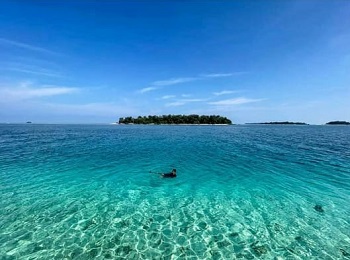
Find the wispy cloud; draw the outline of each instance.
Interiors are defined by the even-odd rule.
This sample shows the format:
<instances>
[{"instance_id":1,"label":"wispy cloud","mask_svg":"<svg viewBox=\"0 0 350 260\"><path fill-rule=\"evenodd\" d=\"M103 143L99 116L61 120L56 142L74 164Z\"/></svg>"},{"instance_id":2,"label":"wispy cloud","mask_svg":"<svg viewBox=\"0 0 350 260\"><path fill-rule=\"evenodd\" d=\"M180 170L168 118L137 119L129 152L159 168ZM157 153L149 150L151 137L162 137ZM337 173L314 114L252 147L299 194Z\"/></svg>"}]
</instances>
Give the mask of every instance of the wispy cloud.
<instances>
[{"instance_id":1,"label":"wispy cloud","mask_svg":"<svg viewBox=\"0 0 350 260\"><path fill-rule=\"evenodd\" d=\"M142 93L141 94L159 89L160 88L166 86L174 85L183 83L188 82L194 81L199 79L200 78L196 78L192 77L194 78L174 78L167 80L155 81L150 84L150 87L148 87L138 90L138 93Z\"/></svg>"},{"instance_id":2,"label":"wispy cloud","mask_svg":"<svg viewBox=\"0 0 350 260\"><path fill-rule=\"evenodd\" d=\"M67 104L47 103L41 104L53 113L65 114L70 115L74 114L75 115L89 115L110 116L115 116L115 113L126 114L135 113L135 109L132 107L126 106L122 104L110 103L100 103L96 103L74 104Z\"/></svg>"},{"instance_id":3,"label":"wispy cloud","mask_svg":"<svg viewBox=\"0 0 350 260\"><path fill-rule=\"evenodd\" d=\"M249 72L241 71L235 71L237 72L225 73L213 73L205 74L201 74L201 77L213 78L226 77L236 76L248 73Z\"/></svg>"},{"instance_id":4,"label":"wispy cloud","mask_svg":"<svg viewBox=\"0 0 350 260\"><path fill-rule=\"evenodd\" d=\"M176 106L180 106L184 105L188 103L197 102L204 102L208 100L209 99L181 99L177 100L177 101L165 104L166 107Z\"/></svg>"},{"instance_id":5,"label":"wispy cloud","mask_svg":"<svg viewBox=\"0 0 350 260\"><path fill-rule=\"evenodd\" d=\"M165 100L163 99L169 99L177 97L174 95L164 95L166 96L162 96L161 99Z\"/></svg>"},{"instance_id":6,"label":"wispy cloud","mask_svg":"<svg viewBox=\"0 0 350 260\"><path fill-rule=\"evenodd\" d=\"M189 77L185 78L174 78L166 80L156 81L151 84L151 85L158 86L166 86L178 84L188 82L195 81L199 79L200 78L194 77Z\"/></svg>"},{"instance_id":7,"label":"wispy cloud","mask_svg":"<svg viewBox=\"0 0 350 260\"><path fill-rule=\"evenodd\" d=\"M207 103L211 105L224 106L239 105L244 104L256 102L262 101L265 99L253 99L242 97L238 97L240 98L236 98L223 100L213 102L209 102Z\"/></svg>"},{"instance_id":8,"label":"wispy cloud","mask_svg":"<svg viewBox=\"0 0 350 260\"><path fill-rule=\"evenodd\" d=\"M69 123L67 122L75 123L79 122L86 123L108 123L117 121L118 117L123 116L139 114L141 111L136 107L131 104L120 102L102 102L80 103L69 104L61 103L49 103L36 100L32 100L24 102L14 102L4 103L0 98L0 110L5 111L9 113L0 113L0 121L5 122L27 122L29 119L34 122L41 122L46 123L50 122L55 123Z\"/></svg>"},{"instance_id":9,"label":"wispy cloud","mask_svg":"<svg viewBox=\"0 0 350 260\"><path fill-rule=\"evenodd\" d=\"M22 100L45 97L74 93L80 90L77 88L60 86L45 85L34 87L29 83L25 82L20 84L20 86L14 87L9 88L9 87L0 88L0 92L1 96L9 101Z\"/></svg>"},{"instance_id":10,"label":"wispy cloud","mask_svg":"<svg viewBox=\"0 0 350 260\"><path fill-rule=\"evenodd\" d=\"M213 94L217 96L225 95L230 94L236 93L239 91L228 90L224 90L219 92L214 92Z\"/></svg>"},{"instance_id":11,"label":"wispy cloud","mask_svg":"<svg viewBox=\"0 0 350 260\"><path fill-rule=\"evenodd\" d=\"M18 72L29 74L39 75L43 76L52 77L63 77L60 74L53 72L49 70L39 69L34 70L25 68L18 68L12 67L14 68L9 67L11 68L6 68L6 70L8 70Z\"/></svg>"},{"instance_id":12,"label":"wispy cloud","mask_svg":"<svg viewBox=\"0 0 350 260\"><path fill-rule=\"evenodd\" d=\"M188 103L189 102L200 102L207 101L207 99L180 99L180 101Z\"/></svg>"},{"instance_id":13,"label":"wispy cloud","mask_svg":"<svg viewBox=\"0 0 350 260\"><path fill-rule=\"evenodd\" d=\"M144 88L138 91L140 93L144 93L156 90L157 89L159 88L155 87L147 87L145 88Z\"/></svg>"},{"instance_id":14,"label":"wispy cloud","mask_svg":"<svg viewBox=\"0 0 350 260\"><path fill-rule=\"evenodd\" d=\"M206 78L211 78L228 77L234 75L233 73L216 73L212 74L202 74L198 76L194 77L186 77L174 78L166 80L156 81L151 84L151 85L158 86L165 86L178 84L195 81L202 80Z\"/></svg>"},{"instance_id":15,"label":"wispy cloud","mask_svg":"<svg viewBox=\"0 0 350 260\"><path fill-rule=\"evenodd\" d=\"M24 49L37 52L53 55L61 55L61 54L47 49L45 48L40 47L21 42L10 40L11 39L0 38L0 44L2 45L15 47Z\"/></svg>"},{"instance_id":16,"label":"wispy cloud","mask_svg":"<svg viewBox=\"0 0 350 260\"><path fill-rule=\"evenodd\" d=\"M160 88L161 87L175 85L184 83L191 82L208 79L209 78L216 78L233 76L234 75L244 73L242 72L236 72L234 73L220 73L206 74L202 74L198 76L192 77L181 77L164 80L155 81L150 84L150 87L145 88L138 91L139 93L143 93Z\"/></svg>"},{"instance_id":17,"label":"wispy cloud","mask_svg":"<svg viewBox=\"0 0 350 260\"><path fill-rule=\"evenodd\" d=\"M165 104L166 107L181 106L187 104L185 102L177 101L175 102L173 102Z\"/></svg>"},{"instance_id":18,"label":"wispy cloud","mask_svg":"<svg viewBox=\"0 0 350 260\"><path fill-rule=\"evenodd\" d=\"M213 74L202 74L202 77L207 77L211 78L220 77L229 77L233 75L233 73L215 73Z\"/></svg>"}]
</instances>

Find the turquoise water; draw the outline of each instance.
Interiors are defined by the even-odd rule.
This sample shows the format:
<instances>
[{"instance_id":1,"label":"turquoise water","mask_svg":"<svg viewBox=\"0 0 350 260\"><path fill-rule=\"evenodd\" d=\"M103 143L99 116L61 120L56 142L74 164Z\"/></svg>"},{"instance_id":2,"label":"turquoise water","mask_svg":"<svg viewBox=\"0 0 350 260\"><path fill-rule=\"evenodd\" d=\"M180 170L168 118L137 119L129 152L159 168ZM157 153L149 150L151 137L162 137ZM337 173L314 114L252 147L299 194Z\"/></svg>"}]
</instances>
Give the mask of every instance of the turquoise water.
<instances>
[{"instance_id":1,"label":"turquoise water","mask_svg":"<svg viewBox=\"0 0 350 260\"><path fill-rule=\"evenodd\" d=\"M350 259L350 126L176 126L59 125L0 125L0 259ZM169 172L174 166L179 171L176 179L163 179L151 172Z\"/></svg>"}]
</instances>

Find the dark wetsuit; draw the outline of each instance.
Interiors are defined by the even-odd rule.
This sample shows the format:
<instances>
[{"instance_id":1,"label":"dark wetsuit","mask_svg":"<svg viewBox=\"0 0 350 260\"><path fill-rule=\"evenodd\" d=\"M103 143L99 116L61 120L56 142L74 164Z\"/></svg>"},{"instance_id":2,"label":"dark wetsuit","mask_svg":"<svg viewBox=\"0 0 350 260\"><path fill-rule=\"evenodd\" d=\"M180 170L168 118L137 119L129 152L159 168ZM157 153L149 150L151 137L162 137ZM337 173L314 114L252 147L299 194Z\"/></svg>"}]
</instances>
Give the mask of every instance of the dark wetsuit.
<instances>
[{"instance_id":1,"label":"dark wetsuit","mask_svg":"<svg viewBox=\"0 0 350 260\"><path fill-rule=\"evenodd\" d=\"M175 178L176 176L177 175L172 173L172 172L170 173L165 173L161 175L165 178Z\"/></svg>"}]
</instances>

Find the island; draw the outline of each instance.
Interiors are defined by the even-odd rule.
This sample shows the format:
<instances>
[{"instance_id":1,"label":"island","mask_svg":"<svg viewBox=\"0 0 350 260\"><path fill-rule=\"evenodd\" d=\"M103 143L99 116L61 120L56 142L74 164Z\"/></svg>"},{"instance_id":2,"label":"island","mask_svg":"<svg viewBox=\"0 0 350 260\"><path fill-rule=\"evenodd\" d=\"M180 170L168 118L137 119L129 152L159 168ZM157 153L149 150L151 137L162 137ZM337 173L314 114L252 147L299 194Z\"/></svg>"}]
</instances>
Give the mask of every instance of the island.
<instances>
[{"instance_id":1,"label":"island","mask_svg":"<svg viewBox=\"0 0 350 260\"><path fill-rule=\"evenodd\" d=\"M270 122L254 123L246 123L249 124L256 124L271 125L308 125L307 123L301 122L295 122L283 121L281 122Z\"/></svg>"},{"instance_id":2,"label":"island","mask_svg":"<svg viewBox=\"0 0 350 260\"><path fill-rule=\"evenodd\" d=\"M344 121L331 121L327 123L325 124L327 125L350 125L350 122Z\"/></svg>"},{"instance_id":3,"label":"island","mask_svg":"<svg viewBox=\"0 0 350 260\"><path fill-rule=\"evenodd\" d=\"M217 115L199 115L193 114L191 115L166 115L158 116L154 115L144 116L139 116L135 118L130 116L124 118L120 118L118 124L153 124L158 125L162 124L171 125L177 124L175 125L231 125L232 121L228 118Z\"/></svg>"}]
</instances>

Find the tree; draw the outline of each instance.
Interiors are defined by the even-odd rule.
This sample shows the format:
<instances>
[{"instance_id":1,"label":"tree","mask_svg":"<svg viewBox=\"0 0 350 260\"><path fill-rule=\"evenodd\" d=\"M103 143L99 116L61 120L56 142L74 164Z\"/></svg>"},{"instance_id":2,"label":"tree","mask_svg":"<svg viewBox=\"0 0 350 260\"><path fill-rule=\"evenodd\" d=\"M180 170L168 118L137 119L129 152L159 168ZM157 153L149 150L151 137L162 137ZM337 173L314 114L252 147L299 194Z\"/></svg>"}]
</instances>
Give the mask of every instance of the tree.
<instances>
[{"instance_id":1,"label":"tree","mask_svg":"<svg viewBox=\"0 0 350 260\"><path fill-rule=\"evenodd\" d=\"M158 116L154 115L144 116L139 116L136 118L131 117L119 118L119 123L122 124L232 124L232 121L228 118L217 115L209 115L211 116L203 115L200 116L196 114L186 115L172 115L167 115Z\"/></svg>"}]
</instances>

